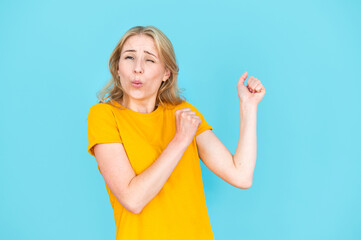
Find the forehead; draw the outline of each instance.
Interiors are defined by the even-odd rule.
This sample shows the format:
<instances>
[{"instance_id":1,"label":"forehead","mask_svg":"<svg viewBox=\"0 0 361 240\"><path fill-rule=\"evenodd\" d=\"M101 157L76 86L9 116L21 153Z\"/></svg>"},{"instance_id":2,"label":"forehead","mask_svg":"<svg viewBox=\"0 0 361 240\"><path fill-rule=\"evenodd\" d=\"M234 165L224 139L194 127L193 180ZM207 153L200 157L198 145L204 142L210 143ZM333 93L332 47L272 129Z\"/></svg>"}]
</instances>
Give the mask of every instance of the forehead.
<instances>
[{"instance_id":1,"label":"forehead","mask_svg":"<svg viewBox=\"0 0 361 240\"><path fill-rule=\"evenodd\" d=\"M136 35L128 38L125 42L123 46L122 52L126 51L127 50L134 50L138 52L140 51L142 52L145 50L149 51L157 56L158 56L158 52L154 41L152 37L145 35Z\"/></svg>"}]
</instances>

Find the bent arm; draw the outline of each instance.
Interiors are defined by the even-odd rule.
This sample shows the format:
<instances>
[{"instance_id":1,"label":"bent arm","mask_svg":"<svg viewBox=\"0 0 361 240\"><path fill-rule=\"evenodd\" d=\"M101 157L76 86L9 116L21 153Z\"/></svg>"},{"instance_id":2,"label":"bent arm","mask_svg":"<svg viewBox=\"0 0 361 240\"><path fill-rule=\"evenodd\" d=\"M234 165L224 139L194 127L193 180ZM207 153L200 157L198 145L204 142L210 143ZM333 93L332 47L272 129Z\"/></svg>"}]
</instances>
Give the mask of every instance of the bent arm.
<instances>
[{"instance_id":1,"label":"bent arm","mask_svg":"<svg viewBox=\"0 0 361 240\"><path fill-rule=\"evenodd\" d=\"M256 133L256 118L257 108L246 108L240 105L240 111L241 119L239 137L237 148L235 153L233 156L230 152L211 130L207 130L203 132L196 137L197 146L199 155L203 163L214 173L228 183L238 188L246 189L251 187L256 160L256 150L257 146Z\"/></svg>"},{"instance_id":2,"label":"bent arm","mask_svg":"<svg viewBox=\"0 0 361 240\"><path fill-rule=\"evenodd\" d=\"M156 161L140 174L136 175L130 163L122 144L118 143L104 143L95 145L94 151L100 170L107 184L120 203L128 210L138 215L146 205L158 194L178 163L182 157L189 144L183 140L174 137L163 151Z\"/></svg>"},{"instance_id":3,"label":"bent arm","mask_svg":"<svg viewBox=\"0 0 361 240\"><path fill-rule=\"evenodd\" d=\"M172 139L165 149L163 151L156 161L140 174L132 179L129 185L129 192L135 205L135 208L139 214L145 206L159 193L163 186L166 182L176 166L183 155L188 146L182 140Z\"/></svg>"}]
</instances>

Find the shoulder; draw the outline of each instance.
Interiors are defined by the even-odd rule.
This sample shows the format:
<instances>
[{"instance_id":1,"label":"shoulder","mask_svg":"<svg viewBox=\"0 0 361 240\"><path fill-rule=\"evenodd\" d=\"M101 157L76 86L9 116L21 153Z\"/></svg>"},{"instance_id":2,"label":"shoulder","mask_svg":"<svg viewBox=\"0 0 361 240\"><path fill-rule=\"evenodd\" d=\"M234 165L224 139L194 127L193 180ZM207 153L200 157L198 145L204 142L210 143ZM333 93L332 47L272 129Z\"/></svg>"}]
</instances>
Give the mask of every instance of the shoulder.
<instances>
[{"instance_id":1,"label":"shoulder","mask_svg":"<svg viewBox=\"0 0 361 240\"><path fill-rule=\"evenodd\" d=\"M185 108L189 108L193 111L200 117L203 119L204 119L204 117L200 110L194 105L189 102L185 101L182 102L182 103L178 105L177 109Z\"/></svg>"},{"instance_id":2,"label":"shoulder","mask_svg":"<svg viewBox=\"0 0 361 240\"><path fill-rule=\"evenodd\" d=\"M195 106L188 102L184 100L183 99L182 103L179 104L175 106L175 110L181 109L184 108L189 108L193 110L195 109Z\"/></svg>"},{"instance_id":3,"label":"shoulder","mask_svg":"<svg viewBox=\"0 0 361 240\"><path fill-rule=\"evenodd\" d=\"M111 105L110 105L106 103L99 103L92 105L89 110L89 114L87 115L91 115L108 114L112 114L112 109Z\"/></svg>"}]
</instances>

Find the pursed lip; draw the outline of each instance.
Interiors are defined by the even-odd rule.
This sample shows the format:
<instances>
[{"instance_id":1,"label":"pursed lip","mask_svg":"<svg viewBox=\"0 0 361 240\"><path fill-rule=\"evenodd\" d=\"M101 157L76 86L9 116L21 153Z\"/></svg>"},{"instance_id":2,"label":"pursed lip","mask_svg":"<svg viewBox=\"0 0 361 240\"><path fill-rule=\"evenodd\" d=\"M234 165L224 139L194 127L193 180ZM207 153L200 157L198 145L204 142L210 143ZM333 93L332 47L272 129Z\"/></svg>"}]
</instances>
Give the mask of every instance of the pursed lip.
<instances>
[{"instance_id":1,"label":"pursed lip","mask_svg":"<svg viewBox=\"0 0 361 240\"><path fill-rule=\"evenodd\" d=\"M135 81L131 81L132 83L137 84L144 84L142 82L138 80L133 80Z\"/></svg>"},{"instance_id":2,"label":"pursed lip","mask_svg":"<svg viewBox=\"0 0 361 240\"><path fill-rule=\"evenodd\" d=\"M133 80L135 81L131 81L132 86L135 88L142 88L143 84L142 82L138 80Z\"/></svg>"}]
</instances>

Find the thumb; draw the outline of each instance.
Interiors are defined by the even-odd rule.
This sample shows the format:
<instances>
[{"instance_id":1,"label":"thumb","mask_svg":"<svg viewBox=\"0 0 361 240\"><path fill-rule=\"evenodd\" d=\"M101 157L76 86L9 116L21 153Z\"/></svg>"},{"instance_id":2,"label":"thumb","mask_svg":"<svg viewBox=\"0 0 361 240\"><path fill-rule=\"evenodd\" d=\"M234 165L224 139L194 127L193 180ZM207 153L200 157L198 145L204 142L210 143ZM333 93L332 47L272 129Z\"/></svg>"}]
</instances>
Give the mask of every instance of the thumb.
<instances>
[{"instance_id":1,"label":"thumb","mask_svg":"<svg viewBox=\"0 0 361 240\"><path fill-rule=\"evenodd\" d=\"M244 83L248 75L248 72L247 71L240 77L239 82L240 84L244 85Z\"/></svg>"}]
</instances>

